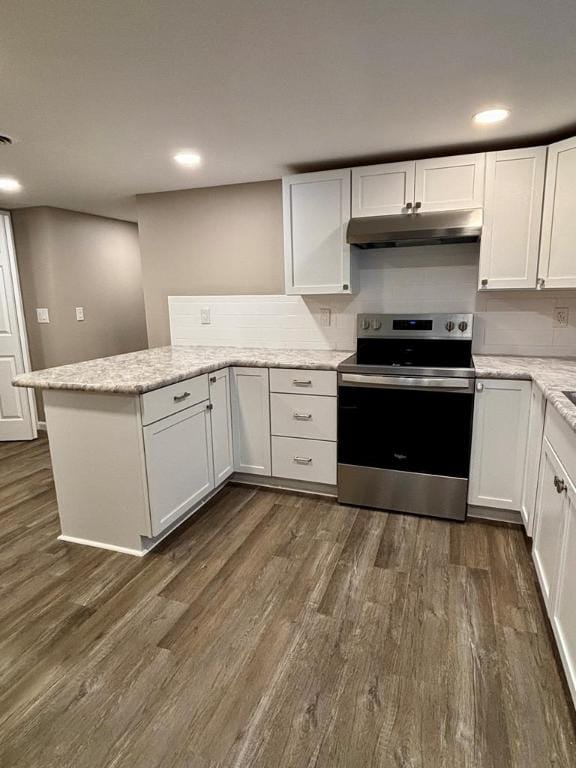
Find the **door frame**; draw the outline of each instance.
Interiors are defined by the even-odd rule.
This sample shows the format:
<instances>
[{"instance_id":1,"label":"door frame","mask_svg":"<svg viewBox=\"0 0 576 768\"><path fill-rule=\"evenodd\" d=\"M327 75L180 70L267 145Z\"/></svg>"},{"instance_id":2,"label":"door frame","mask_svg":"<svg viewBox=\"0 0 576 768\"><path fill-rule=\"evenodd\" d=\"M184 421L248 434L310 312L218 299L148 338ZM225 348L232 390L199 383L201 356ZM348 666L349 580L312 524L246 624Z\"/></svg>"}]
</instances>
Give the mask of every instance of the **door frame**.
<instances>
[{"instance_id":1,"label":"door frame","mask_svg":"<svg viewBox=\"0 0 576 768\"><path fill-rule=\"evenodd\" d=\"M27 373L31 371L31 367L29 349L22 297L13 231L11 215L9 210L0 209L1 226L5 229L9 264L12 280L19 340L20 341L24 372ZM26 387L26 394L29 404L34 435L36 438L39 426L34 390Z\"/></svg>"}]
</instances>

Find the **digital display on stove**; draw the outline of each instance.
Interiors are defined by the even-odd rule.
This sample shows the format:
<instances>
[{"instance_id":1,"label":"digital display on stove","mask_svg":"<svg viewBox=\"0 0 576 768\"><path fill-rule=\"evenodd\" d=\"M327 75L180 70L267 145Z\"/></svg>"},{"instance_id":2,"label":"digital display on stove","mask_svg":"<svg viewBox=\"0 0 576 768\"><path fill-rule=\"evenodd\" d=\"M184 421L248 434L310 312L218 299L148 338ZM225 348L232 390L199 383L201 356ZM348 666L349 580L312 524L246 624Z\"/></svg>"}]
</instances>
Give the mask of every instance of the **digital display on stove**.
<instances>
[{"instance_id":1,"label":"digital display on stove","mask_svg":"<svg viewBox=\"0 0 576 768\"><path fill-rule=\"evenodd\" d=\"M425 320L419 319L395 319L393 322L393 330L401 330L412 331L417 330L419 331L432 330L433 326L433 322L430 318Z\"/></svg>"}]
</instances>

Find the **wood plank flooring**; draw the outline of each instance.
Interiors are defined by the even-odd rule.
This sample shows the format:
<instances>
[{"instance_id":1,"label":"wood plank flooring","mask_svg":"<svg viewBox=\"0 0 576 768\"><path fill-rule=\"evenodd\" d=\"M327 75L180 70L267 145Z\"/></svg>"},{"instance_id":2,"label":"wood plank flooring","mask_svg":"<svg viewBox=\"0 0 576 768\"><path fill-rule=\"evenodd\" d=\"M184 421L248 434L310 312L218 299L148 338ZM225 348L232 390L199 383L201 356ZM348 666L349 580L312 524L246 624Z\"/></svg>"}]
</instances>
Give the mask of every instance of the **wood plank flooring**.
<instances>
[{"instance_id":1,"label":"wood plank flooring","mask_svg":"<svg viewBox=\"0 0 576 768\"><path fill-rule=\"evenodd\" d=\"M576 765L576 745L571 706L564 690L537 594L533 569L521 531L477 522L460 524L343 507L303 496L230 486L144 560L57 541L58 521L46 439L28 443L0 444L0 767L5 768L340 768L562 768Z\"/></svg>"}]
</instances>

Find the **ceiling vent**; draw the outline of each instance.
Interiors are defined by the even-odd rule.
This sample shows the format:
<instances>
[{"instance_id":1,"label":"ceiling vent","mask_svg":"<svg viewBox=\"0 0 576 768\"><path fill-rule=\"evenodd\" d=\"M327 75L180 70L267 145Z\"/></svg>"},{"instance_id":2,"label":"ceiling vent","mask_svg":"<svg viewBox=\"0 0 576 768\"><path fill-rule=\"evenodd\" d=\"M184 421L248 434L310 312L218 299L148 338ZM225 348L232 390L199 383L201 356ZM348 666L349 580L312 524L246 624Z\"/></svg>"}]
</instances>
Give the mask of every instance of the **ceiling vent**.
<instances>
[{"instance_id":1,"label":"ceiling vent","mask_svg":"<svg viewBox=\"0 0 576 768\"><path fill-rule=\"evenodd\" d=\"M0 145L9 145L13 144L13 140L8 136L0 134Z\"/></svg>"}]
</instances>

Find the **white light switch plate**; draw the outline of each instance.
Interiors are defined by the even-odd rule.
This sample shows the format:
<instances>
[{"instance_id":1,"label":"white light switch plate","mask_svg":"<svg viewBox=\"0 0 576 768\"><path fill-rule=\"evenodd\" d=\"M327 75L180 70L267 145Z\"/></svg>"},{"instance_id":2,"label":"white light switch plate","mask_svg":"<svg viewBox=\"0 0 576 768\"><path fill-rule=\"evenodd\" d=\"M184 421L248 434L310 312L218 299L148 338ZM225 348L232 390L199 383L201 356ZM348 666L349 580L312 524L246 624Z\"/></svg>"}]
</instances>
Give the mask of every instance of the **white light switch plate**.
<instances>
[{"instance_id":1,"label":"white light switch plate","mask_svg":"<svg viewBox=\"0 0 576 768\"><path fill-rule=\"evenodd\" d=\"M557 328L567 327L569 318L569 307L555 307L553 313L553 326Z\"/></svg>"},{"instance_id":2,"label":"white light switch plate","mask_svg":"<svg viewBox=\"0 0 576 768\"><path fill-rule=\"evenodd\" d=\"M76 313L76 320L79 321L84 321L85 317L84 316L84 308L82 307L76 307L75 311Z\"/></svg>"},{"instance_id":3,"label":"white light switch plate","mask_svg":"<svg viewBox=\"0 0 576 768\"><path fill-rule=\"evenodd\" d=\"M38 323L49 323L50 321L49 316L49 312L48 308L37 308L36 310Z\"/></svg>"},{"instance_id":4,"label":"white light switch plate","mask_svg":"<svg viewBox=\"0 0 576 768\"><path fill-rule=\"evenodd\" d=\"M200 320L201 324L211 324L211 317L210 308L201 308L200 313Z\"/></svg>"}]
</instances>

